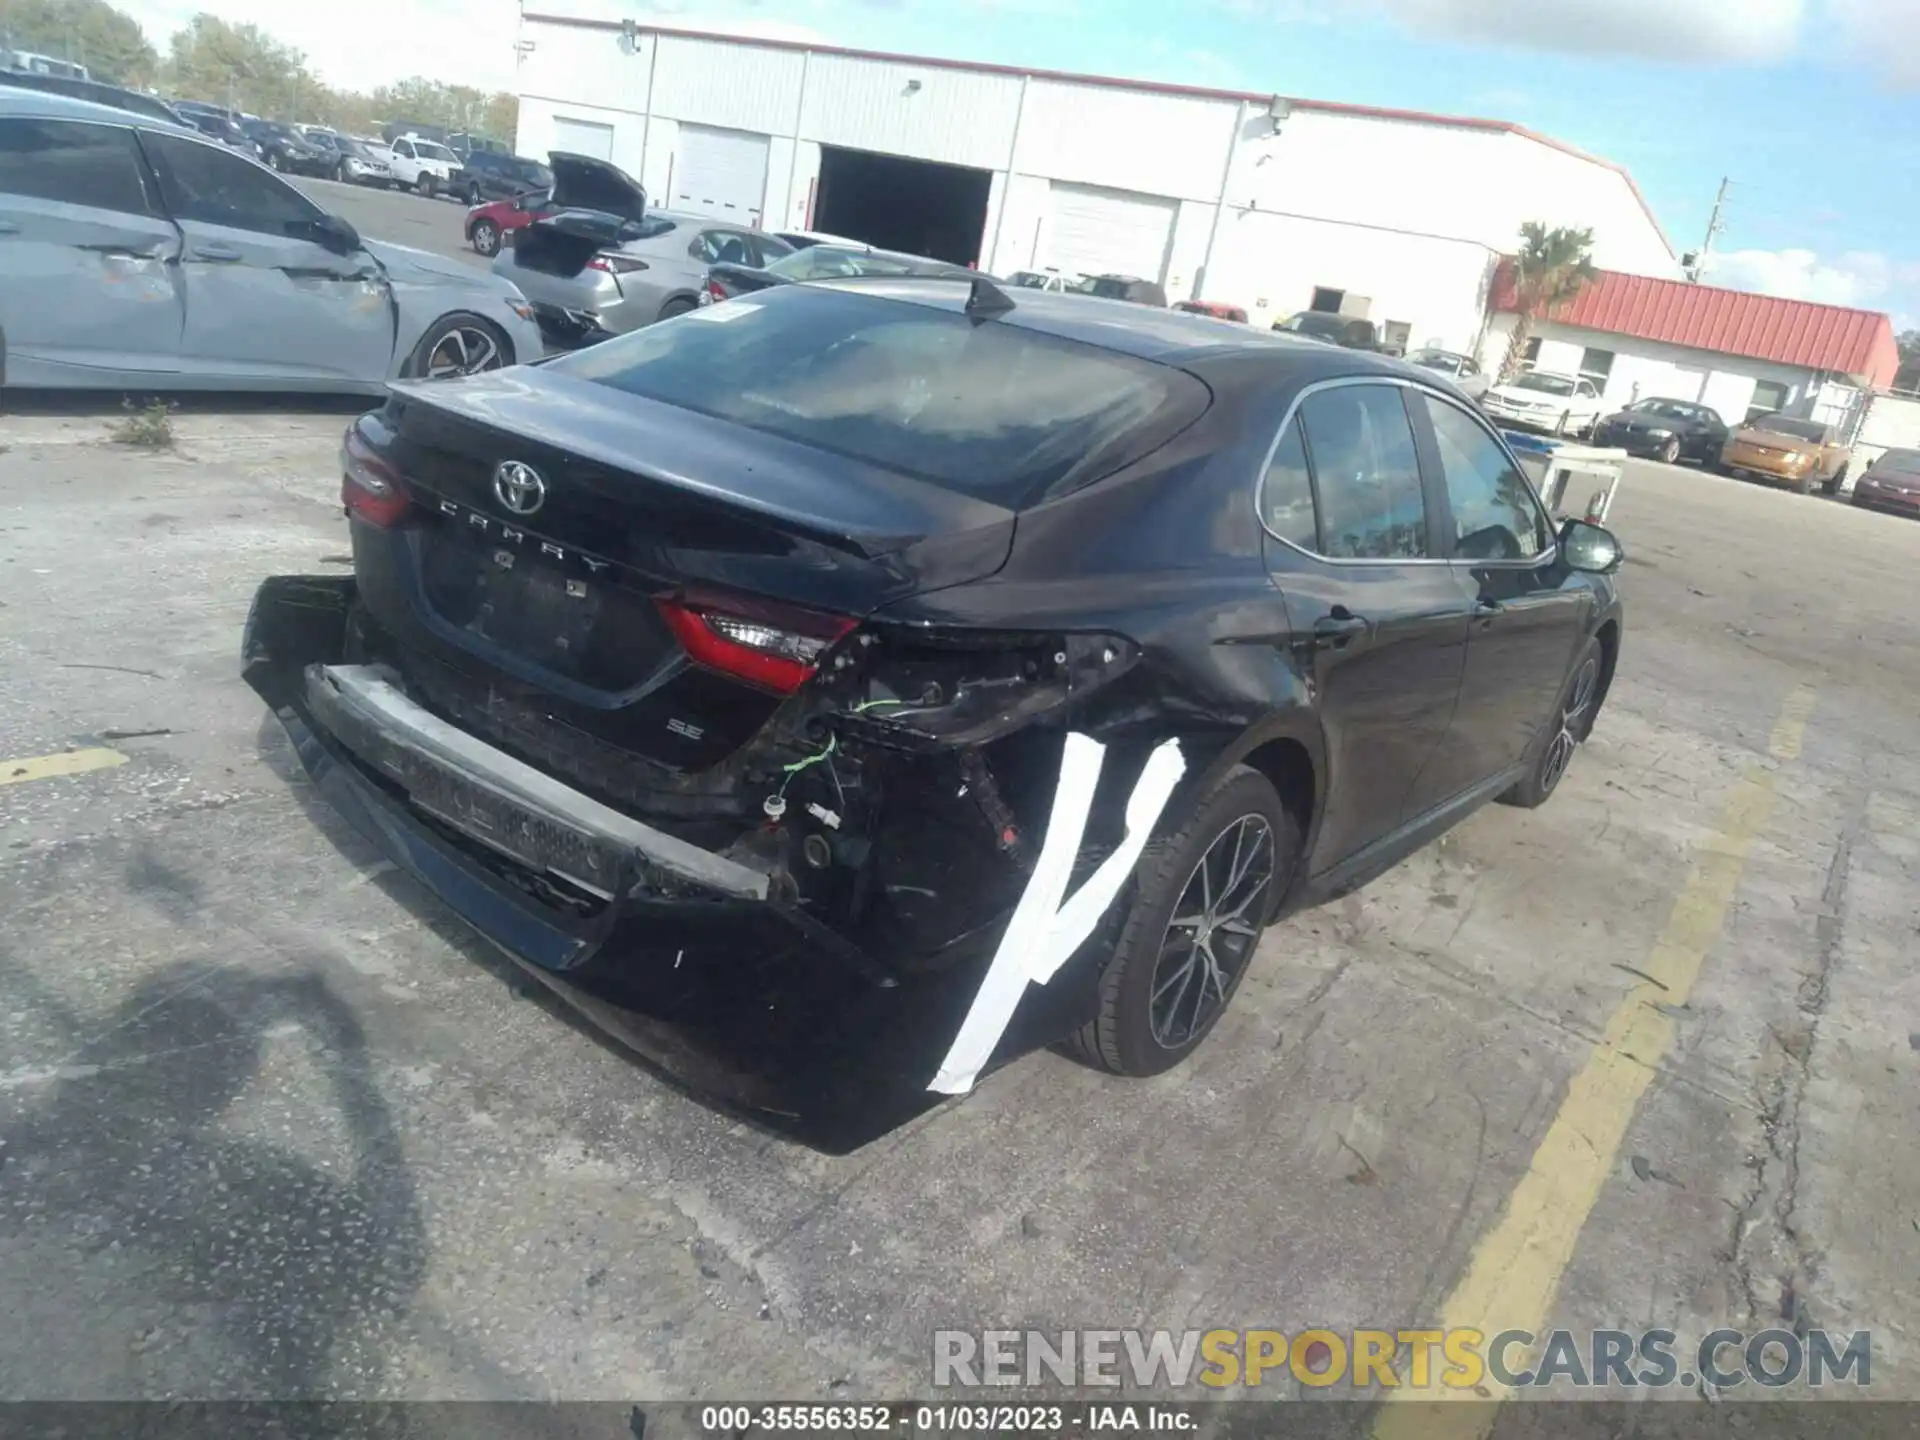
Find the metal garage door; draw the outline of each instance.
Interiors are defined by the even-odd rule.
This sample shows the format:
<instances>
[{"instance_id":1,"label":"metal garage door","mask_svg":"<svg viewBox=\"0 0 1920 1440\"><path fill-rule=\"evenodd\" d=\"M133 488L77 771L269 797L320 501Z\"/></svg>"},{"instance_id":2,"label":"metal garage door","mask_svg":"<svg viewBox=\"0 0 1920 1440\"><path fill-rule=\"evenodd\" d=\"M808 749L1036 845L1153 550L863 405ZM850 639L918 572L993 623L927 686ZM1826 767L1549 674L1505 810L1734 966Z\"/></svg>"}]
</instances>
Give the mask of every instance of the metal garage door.
<instances>
[{"instance_id":1,"label":"metal garage door","mask_svg":"<svg viewBox=\"0 0 1920 1440\"><path fill-rule=\"evenodd\" d=\"M1048 265L1085 274L1123 274L1157 282L1163 281L1178 202L1168 198L1059 183L1052 184L1052 218L1046 249Z\"/></svg>"},{"instance_id":2,"label":"metal garage door","mask_svg":"<svg viewBox=\"0 0 1920 1440\"><path fill-rule=\"evenodd\" d=\"M610 125L574 119L562 116L554 116L554 150L584 155L608 161L612 160L614 128Z\"/></svg>"},{"instance_id":3,"label":"metal garage door","mask_svg":"<svg viewBox=\"0 0 1920 1440\"><path fill-rule=\"evenodd\" d=\"M765 199L769 140L764 134L681 124L672 187L672 208L729 220L746 227L759 224Z\"/></svg>"}]
</instances>

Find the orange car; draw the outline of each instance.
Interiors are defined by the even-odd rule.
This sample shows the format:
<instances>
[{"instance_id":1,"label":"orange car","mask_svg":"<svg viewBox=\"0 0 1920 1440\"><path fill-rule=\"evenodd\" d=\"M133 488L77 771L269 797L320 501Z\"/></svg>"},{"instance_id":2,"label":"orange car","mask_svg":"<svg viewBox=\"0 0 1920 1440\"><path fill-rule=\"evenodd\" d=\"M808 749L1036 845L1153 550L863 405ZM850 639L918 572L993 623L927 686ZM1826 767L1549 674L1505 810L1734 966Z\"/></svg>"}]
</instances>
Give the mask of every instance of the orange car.
<instances>
[{"instance_id":1,"label":"orange car","mask_svg":"<svg viewBox=\"0 0 1920 1440\"><path fill-rule=\"evenodd\" d=\"M1834 426L1809 419L1794 419L1775 414L1757 417L1738 429L1727 440L1720 455L1720 469L1725 473L1788 486L1805 495L1818 487L1826 494L1836 493L1847 472L1850 455L1847 445L1839 443Z\"/></svg>"}]
</instances>

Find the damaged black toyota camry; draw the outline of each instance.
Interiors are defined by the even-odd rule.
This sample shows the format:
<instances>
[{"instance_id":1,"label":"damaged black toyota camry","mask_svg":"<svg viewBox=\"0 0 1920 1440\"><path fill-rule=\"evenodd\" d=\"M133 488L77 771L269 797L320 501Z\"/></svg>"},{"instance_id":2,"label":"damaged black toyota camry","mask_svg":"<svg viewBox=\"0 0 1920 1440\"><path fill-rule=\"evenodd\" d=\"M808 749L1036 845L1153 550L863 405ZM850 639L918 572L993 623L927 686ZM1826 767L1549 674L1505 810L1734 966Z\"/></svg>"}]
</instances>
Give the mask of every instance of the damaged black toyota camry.
<instances>
[{"instance_id":1,"label":"damaged black toyota camry","mask_svg":"<svg viewBox=\"0 0 1920 1440\"><path fill-rule=\"evenodd\" d=\"M1284 913L1354 889L1492 798L1536 806L1553 792L1603 704L1621 647L1617 543L1577 520L1557 530L1502 440L1444 379L1389 359L1089 297L1002 293L986 279L870 279L775 287L567 356L453 383L405 382L346 433L342 461L354 576L267 579L248 619L244 666L330 802L480 933L695 1091L827 1149L854 1147L1027 1050L1064 1042L1091 1063L1128 1076L1164 1072L1199 1045L1243 981L1262 931Z\"/></svg>"}]
</instances>

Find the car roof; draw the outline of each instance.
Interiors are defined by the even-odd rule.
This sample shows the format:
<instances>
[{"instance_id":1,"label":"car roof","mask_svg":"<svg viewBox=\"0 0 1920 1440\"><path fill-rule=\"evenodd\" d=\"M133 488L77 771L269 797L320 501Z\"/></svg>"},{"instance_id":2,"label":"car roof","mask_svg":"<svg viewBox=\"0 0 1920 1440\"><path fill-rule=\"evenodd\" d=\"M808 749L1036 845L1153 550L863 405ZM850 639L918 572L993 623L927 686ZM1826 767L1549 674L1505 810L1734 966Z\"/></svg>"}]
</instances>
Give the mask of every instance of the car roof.
<instances>
[{"instance_id":1,"label":"car roof","mask_svg":"<svg viewBox=\"0 0 1920 1440\"><path fill-rule=\"evenodd\" d=\"M104 104L80 100L50 92L0 84L0 114L17 118L42 118L87 121L171 132L198 138L198 133L188 127L159 119L142 112L131 111Z\"/></svg>"},{"instance_id":2,"label":"car roof","mask_svg":"<svg viewBox=\"0 0 1920 1440\"><path fill-rule=\"evenodd\" d=\"M995 321L1153 361L1176 364L1240 355L1288 358L1344 373L1401 376L1419 373L1398 361L1340 349L1278 333L1226 327L1210 316L1088 295L1010 287L1013 309L1000 314ZM875 277L807 282L811 284L963 313L971 288L950 277Z\"/></svg>"}]
</instances>

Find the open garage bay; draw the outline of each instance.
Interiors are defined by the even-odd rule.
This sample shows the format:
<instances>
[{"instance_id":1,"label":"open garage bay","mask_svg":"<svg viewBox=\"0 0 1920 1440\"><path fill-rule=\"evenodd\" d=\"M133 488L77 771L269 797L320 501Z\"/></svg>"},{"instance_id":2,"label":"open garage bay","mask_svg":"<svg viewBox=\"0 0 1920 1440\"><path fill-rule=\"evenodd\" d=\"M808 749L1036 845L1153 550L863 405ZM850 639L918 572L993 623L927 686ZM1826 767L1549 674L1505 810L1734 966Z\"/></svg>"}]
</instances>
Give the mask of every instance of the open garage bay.
<instances>
[{"instance_id":1,"label":"open garage bay","mask_svg":"<svg viewBox=\"0 0 1920 1440\"><path fill-rule=\"evenodd\" d=\"M334 455L343 416L183 414L176 451L154 457L104 443L106 420L58 415L10 419L0 472L0 1274L0 1372L9 1396L821 1397L925 1392L936 1326L1399 1327L1453 1313L1479 1242L1528 1216L1574 1237L1558 1262L1530 1251L1488 1280L1492 1309L1575 1327L1760 1328L1810 1315L1827 1328L1873 1327L1875 1394L1920 1397L1913 1343L1890 1318L1912 1313L1920 1166L1912 1147L1920 985L1912 966L1920 846L1920 675L1908 581L1920 563L1920 525L1672 468L1632 466L1612 518L1626 545L1627 644L1609 709L1557 798L1536 814L1493 807L1362 893L1273 930L1223 1026L1188 1066L1146 1084L1109 1079L1045 1053L850 1158L830 1159L756 1133L673 1091L527 987L320 805L274 721L238 679L237 639L258 578L345 564ZM1639 1087L1568 1087L1640 1008L1659 1017Z\"/></svg>"}]
</instances>

